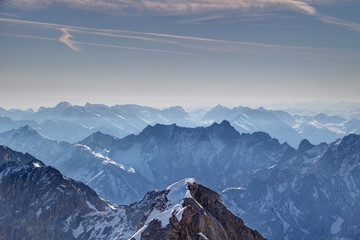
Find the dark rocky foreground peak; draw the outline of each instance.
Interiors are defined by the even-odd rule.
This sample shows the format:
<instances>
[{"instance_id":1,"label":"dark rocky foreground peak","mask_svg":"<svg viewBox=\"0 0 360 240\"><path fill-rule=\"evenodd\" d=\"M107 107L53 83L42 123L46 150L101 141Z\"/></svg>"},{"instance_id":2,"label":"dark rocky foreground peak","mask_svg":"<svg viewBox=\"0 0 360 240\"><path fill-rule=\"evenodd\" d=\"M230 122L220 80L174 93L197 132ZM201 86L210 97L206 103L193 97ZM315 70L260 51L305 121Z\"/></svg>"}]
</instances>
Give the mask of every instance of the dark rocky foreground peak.
<instances>
[{"instance_id":1,"label":"dark rocky foreground peak","mask_svg":"<svg viewBox=\"0 0 360 240\"><path fill-rule=\"evenodd\" d=\"M6 146L0 145L0 166L5 163L9 163L11 162L17 164L26 164L34 160L35 163L37 161L40 165L44 166L44 164L31 155L27 153L23 154L20 152L13 151L13 150Z\"/></svg>"},{"instance_id":2,"label":"dark rocky foreground peak","mask_svg":"<svg viewBox=\"0 0 360 240\"><path fill-rule=\"evenodd\" d=\"M0 147L0 156L10 156L15 159L26 159L30 161L12 161L1 159L0 172L0 239L157 239L210 239L214 240L241 239L257 240L263 238L259 233L245 226L242 220L231 213L222 203L218 194L189 178L173 184L163 191L154 191L147 193L143 199L130 205L118 206L99 197L91 188L80 182L64 177L59 171L52 167L44 165L41 161L5 147Z\"/></svg>"},{"instance_id":3,"label":"dark rocky foreground peak","mask_svg":"<svg viewBox=\"0 0 360 240\"><path fill-rule=\"evenodd\" d=\"M176 239L180 240L197 239L226 240L249 239L249 240L264 239L258 232L251 229L246 226L241 219L232 214L221 202L219 194L197 183L192 179L186 179L175 183L159 194L155 200L155 205L140 226L141 227L131 238L131 240L140 239L149 240L156 239L160 240L164 239Z\"/></svg>"}]
</instances>

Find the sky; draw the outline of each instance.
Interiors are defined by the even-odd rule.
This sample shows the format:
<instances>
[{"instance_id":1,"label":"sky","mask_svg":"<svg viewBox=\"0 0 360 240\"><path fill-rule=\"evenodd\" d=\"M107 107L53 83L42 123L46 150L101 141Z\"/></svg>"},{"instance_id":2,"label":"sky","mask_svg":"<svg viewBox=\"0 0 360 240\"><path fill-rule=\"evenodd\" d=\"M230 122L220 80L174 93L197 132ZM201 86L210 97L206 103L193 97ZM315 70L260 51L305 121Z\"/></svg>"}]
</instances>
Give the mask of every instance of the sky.
<instances>
[{"instance_id":1,"label":"sky","mask_svg":"<svg viewBox=\"0 0 360 240\"><path fill-rule=\"evenodd\" d=\"M283 102L300 102L318 100L333 102L341 101L360 102L360 1L354 0L117 0L1 0L0 5L0 106L6 108L36 108L40 106L52 106L61 101L68 101L73 104L100 103L109 105L133 103L157 107L180 105L184 107L211 106L222 104L228 106L248 105L255 106Z\"/></svg>"}]
</instances>

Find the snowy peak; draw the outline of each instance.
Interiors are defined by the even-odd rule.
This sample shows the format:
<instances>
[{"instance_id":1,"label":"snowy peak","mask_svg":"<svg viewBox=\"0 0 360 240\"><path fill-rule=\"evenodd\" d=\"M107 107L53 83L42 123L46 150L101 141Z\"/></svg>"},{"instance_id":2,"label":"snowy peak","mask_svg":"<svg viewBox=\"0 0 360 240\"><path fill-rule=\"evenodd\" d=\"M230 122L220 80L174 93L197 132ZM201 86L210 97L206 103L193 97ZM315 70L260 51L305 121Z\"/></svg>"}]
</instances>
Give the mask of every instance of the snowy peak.
<instances>
[{"instance_id":1,"label":"snowy peak","mask_svg":"<svg viewBox=\"0 0 360 240\"><path fill-rule=\"evenodd\" d=\"M38 133L35 129L28 125L24 125L26 126L19 127L19 128L14 130L10 130L6 132L2 133L2 134L6 135L10 135L17 136L21 137L25 139L25 138L42 139L49 139L45 137Z\"/></svg>"},{"instance_id":2,"label":"snowy peak","mask_svg":"<svg viewBox=\"0 0 360 240\"><path fill-rule=\"evenodd\" d=\"M195 180L190 178L175 183L170 186L161 194L157 197L153 208L149 213L141 228L130 238L131 240L142 239L168 239L163 236L172 236L172 239L212 239L216 240L241 239L264 239L259 233L245 226L242 220L233 215L221 202L219 195L211 190L195 182Z\"/></svg>"}]
</instances>

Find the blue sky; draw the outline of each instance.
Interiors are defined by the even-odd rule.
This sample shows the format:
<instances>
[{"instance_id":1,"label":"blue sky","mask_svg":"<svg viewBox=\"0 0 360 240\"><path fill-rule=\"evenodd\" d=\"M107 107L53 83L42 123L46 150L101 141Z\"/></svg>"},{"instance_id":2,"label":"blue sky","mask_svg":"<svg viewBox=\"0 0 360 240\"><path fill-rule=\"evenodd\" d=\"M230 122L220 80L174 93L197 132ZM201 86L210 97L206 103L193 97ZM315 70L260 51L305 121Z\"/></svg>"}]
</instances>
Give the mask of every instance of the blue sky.
<instances>
[{"instance_id":1,"label":"blue sky","mask_svg":"<svg viewBox=\"0 0 360 240\"><path fill-rule=\"evenodd\" d=\"M203 0L151 0L136 1L124 0L55 0L4 0L0 4L0 106L21 108L51 106L62 100L66 100L74 104L95 103L115 104L134 103L155 106L181 105L185 107L196 106L212 106L220 103L228 106L245 105L258 105L281 101L296 102L318 99L329 101L360 101L360 2L348 0Z\"/></svg>"}]
</instances>

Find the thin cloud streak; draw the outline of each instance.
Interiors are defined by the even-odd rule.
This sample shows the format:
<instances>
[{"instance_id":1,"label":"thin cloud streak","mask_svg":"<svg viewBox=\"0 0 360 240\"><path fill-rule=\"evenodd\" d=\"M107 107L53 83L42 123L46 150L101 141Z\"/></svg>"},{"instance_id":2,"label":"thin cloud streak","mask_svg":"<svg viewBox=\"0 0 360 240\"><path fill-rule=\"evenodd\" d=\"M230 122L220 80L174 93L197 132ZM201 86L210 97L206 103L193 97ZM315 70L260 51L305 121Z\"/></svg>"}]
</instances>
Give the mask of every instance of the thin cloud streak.
<instances>
[{"instance_id":1,"label":"thin cloud streak","mask_svg":"<svg viewBox=\"0 0 360 240\"><path fill-rule=\"evenodd\" d=\"M156 42L160 42L172 44L176 44L179 42L166 40L150 38L136 36L128 35L122 35L104 32L97 32L103 30L101 29L91 29L91 31L85 30L80 30L76 27L70 30L73 32L88 34L96 35L113 37L124 38L142 40Z\"/></svg>"},{"instance_id":2,"label":"thin cloud streak","mask_svg":"<svg viewBox=\"0 0 360 240\"><path fill-rule=\"evenodd\" d=\"M66 25L49 23L43 22L31 21L15 19L5 18L1 18L0 16L0 21L20 24L24 24L41 27L60 30L65 29L69 32L75 32L89 34L107 36L122 38L135 39L147 41L160 42L172 44L176 44L178 42L166 40L153 38L144 37L128 35L124 35L115 34L113 33L117 33L141 34L141 33L129 31L116 30L106 29L102 29L82 27ZM146 34L149 35L151 34Z\"/></svg>"},{"instance_id":3,"label":"thin cloud streak","mask_svg":"<svg viewBox=\"0 0 360 240\"><path fill-rule=\"evenodd\" d=\"M319 14L317 15L319 20L325 23L342 26L351 30L358 31L360 31L360 24L351 22L337 18L321 14Z\"/></svg>"},{"instance_id":4,"label":"thin cloud streak","mask_svg":"<svg viewBox=\"0 0 360 240\"><path fill-rule=\"evenodd\" d=\"M16 34L10 33L0 32L0 35L9 36L24 38L35 39L45 40L54 41L58 41L58 39L52 38L43 37L39 36L30 35L20 34Z\"/></svg>"},{"instance_id":5,"label":"thin cloud streak","mask_svg":"<svg viewBox=\"0 0 360 240\"><path fill-rule=\"evenodd\" d=\"M307 50L330 50L325 48L319 48L303 46L293 46L261 43L255 42L232 41L217 39L197 37L185 36L169 34L142 32L122 30L102 29L81 27L75 26L63 25L50 23L29 21L25 20L21 20L5 18L0 18L0 21L7 22L22 24L25 24L44 27L52 29L57 29L63 31L62 29L66 29L67 33L72 32L80 32L85 30L87 34L102 35L121 37L132 37L134 36L112 34L115 33L122 33L142 35L173 39L192 41L201 42L213 43L226 44L238 45L258 47L273 48L284 49ZM143 38L139 37L138 39L149 41L154 41L154 38ZM172 41L163 41L167 43L180 44L180 43ZM72 43L76 43L73 40Z\"/></svg>"},{"instance_id":6,"label":"thin cloud streak","mask_svg":"<svg viewBox=\"0 0 360 240\"><path fill-rule=\"evenodd\" d=\"M170 51L162 50L158 49L140 48L133 47L127 46L113 45L97 43L78 41L72 41L72 44L78 44L95 46L106 47L121 49L125 49L141 51L152 52L164 53L180 55L194 55L196 54L186 52ZM24 38L35 39L53 41L59 42L59 39L30 35L20 34L16 34L10 33L0 32L0 36L1 35Z\"/></svg>"},{"instance_id":7,"label":"thin cloud streak","mask_svg":"<svg viewBox=\"0 0 360 240\"><path fill-rule=\"evenodd\" d=\"M97 46L106 47L124 49L137 50L151 52L167 53L171 54L182 55L196 55L193 53L184 52L172 51L163 50L153 49L140 48L134 47L124 46L105 44L98 43L84 42L79 42L75 41L74 43L78 43L79 44Z\"/></svg>"}]
</instances>

